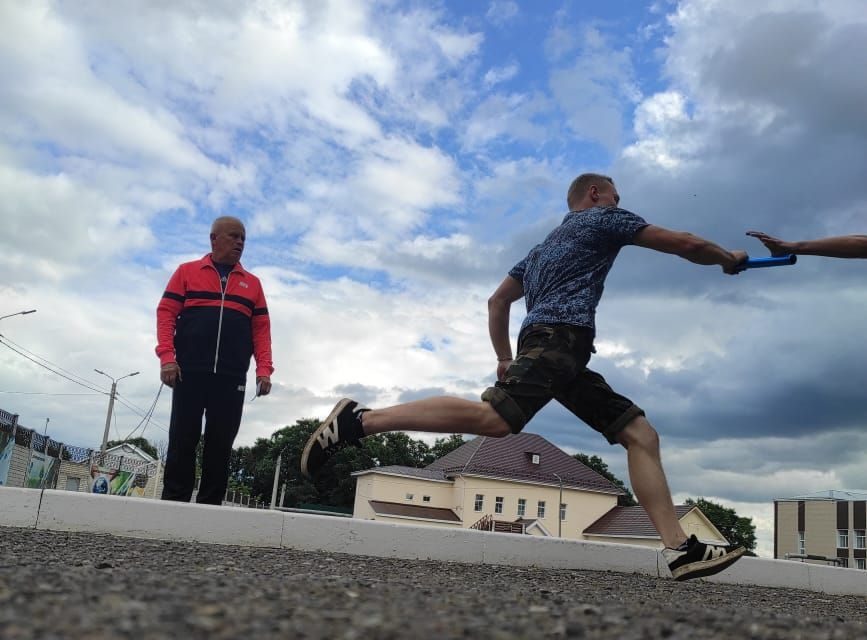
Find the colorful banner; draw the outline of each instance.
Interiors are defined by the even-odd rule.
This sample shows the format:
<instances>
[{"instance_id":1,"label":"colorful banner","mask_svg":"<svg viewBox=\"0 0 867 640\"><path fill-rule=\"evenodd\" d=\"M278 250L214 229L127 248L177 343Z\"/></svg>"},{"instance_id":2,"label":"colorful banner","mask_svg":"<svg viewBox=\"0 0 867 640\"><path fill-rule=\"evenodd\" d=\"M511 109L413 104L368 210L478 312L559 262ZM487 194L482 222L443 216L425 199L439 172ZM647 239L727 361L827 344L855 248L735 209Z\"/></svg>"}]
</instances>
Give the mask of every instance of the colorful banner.
<instances>
[{"instance_id":1,"label":"colorful banner","mask_svg":"<svg viewBox=\"0 0 867 640\"><path fill-rule=\"evenodd\" d=\"M6 485L9 469L14 451L15 441L12 433L8 433L4 431L0 431L0 486Z\"/></svg>"},{"instance_id":2,"label":"colorful banner","mask_svg":"<svg viewBox=\"0 0 867 640\"><path fill-rule=\"evenodd\" d=\"M37 451L32 451L30 463L26 474L24 486L28 488L46 488L55 489L59 467L59 460Z\"/></svg>"},{"instance_id":3,"label":"colorful banner","mask_svg":"<svg viewBox=\"0 0 867 640\"><path fill-rule=\"evenodd\" d=\"M134 495L136 473L129 471L122 471L118 469L111 469L94 464L91 468L91 492L95 494L129 496Z\"/></svg>"}]
</instances>

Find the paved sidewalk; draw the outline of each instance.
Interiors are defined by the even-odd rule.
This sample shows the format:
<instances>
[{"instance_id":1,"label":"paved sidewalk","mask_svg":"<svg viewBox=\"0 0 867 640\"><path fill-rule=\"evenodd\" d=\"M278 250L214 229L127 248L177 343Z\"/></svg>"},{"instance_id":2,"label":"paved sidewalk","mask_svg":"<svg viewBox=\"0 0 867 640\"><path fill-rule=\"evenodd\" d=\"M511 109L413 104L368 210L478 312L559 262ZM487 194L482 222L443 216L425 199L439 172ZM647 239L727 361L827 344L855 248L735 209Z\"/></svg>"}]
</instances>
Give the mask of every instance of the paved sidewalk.
<instances>
[{"instance_id":1,"label":"paved sidewalk","mask_svg":"<svg viewBox=\"0 0 867 640\"><path fill-rule=\"evenodd\" d=\"M340 554L123 538L97 534L56 532L0 527L0 636L8 640L182 639L295 638L389 639L394 638L575 638L631 640L665 638L672 640L751 638L757 640L802 639L843 640L867 638L867 599L857 596L827 596L805 591L719 584L701 581L684 583L639 574L509 567L363 557Z\"/></svg>"}]
</instances>

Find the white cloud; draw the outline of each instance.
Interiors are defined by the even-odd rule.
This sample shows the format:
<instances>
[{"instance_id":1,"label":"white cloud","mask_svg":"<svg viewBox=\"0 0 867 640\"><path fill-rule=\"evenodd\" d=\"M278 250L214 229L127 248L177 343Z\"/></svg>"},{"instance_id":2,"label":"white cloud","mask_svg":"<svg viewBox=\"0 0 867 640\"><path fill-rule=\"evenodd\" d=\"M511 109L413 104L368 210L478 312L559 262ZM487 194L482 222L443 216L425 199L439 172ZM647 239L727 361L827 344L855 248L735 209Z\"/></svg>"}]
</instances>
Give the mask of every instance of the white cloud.
<instances>
[{"instance_id":1,"label":"white cloud","mask_svg":"<svg viewBox=\"0 0 867 640\"><path fill-rule=\"evenodd\" d=\"M503 67L490 68L485 74L483 78L485 84L489 87L505 82L513 78L518 72L520 68L518 64L512 63Z\"/></svg>"}]
</instances>

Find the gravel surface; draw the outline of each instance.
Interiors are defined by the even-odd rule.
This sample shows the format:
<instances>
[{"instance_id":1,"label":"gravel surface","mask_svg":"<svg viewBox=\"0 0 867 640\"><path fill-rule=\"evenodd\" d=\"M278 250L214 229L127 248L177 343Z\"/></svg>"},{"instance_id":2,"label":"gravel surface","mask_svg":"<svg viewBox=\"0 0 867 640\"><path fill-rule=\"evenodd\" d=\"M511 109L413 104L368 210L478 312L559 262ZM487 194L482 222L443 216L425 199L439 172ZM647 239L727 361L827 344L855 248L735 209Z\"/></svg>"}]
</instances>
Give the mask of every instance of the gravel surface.
<instances>
[{"instance_id":1,"label":"gravel surface","mask_svg":"<svg viewBox=\"0 0 867 640\"><path fill-rule=\"evenodd\" d=\"M856 596L831 596L804 591L713 584L701 581L681 583L639 575L585 571L551 570L370 558L359 556L130 539L96 534L62 533L0 527L0 639L73 639L168 638L366 638L506 638L727 639L867 639L867 599Z\"/></svg>"}]
</instances>

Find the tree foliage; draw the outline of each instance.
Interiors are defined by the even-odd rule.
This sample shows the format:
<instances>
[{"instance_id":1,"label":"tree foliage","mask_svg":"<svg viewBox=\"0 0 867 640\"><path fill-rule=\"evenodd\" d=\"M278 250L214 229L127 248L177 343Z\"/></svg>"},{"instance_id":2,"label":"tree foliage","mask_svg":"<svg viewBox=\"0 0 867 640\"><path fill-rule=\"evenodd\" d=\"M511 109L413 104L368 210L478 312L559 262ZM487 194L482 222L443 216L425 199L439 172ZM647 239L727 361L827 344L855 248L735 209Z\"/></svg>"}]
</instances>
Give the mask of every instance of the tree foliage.
<instances>
[{"instance_id":1,"label":"tree foliage","mask_svg":"<svg viewBox=\"0 0 867 640\"><path fill-rule=\"evenodd\" d=\"M158 458L158 452L156 447L143 437L137 437L126 440L111 440L106 443L106 447L107 449L124 443L131 444L139 448L154 458Z\"/></svg>"},{"instance_id":2,"label":"tree foliage","mask_svg":"<svg viewBox=\"0 0 867 640\"><path fill-rule=\"evenodd\" d=\"M278 456L280 460L278 498L285 482L285 496L282 506L295 507L314 504L345 508L353 508L356 480L352 473L380 466L394 465L423 467L462 445L464 441L460 435L438 438L432 447L399 431L375 435L363 439L360 447L350 447L337 453L334 458L312 482L300 474L300 461L303 448L310 436L321 422L315 419L300 419L294 424L275 431L270 438L258 438L252 446L237 447L233 450L230 460L229 489L241 492L261 501L270 502Z\"/></svg>"},{"instance_id":3,"label":"tree foliage","mask_svg":"<svg viewBox=\"0 0 867 640\"><path fill-rule=\"evenodd\" d=\"M615 476L609 469L606 463L600 457L595 455L591 456L581 453L577 453L572 456L610 481L625 492L625 495L618 497L618 506L635 506L638 504L630 489L626 486L624 482Z\"/></svg>"},{"instance_id":4,"label":"tree foliage","mask_svg":"<svg viewBox=\"0 0 867 640\"><path fill-rule=\"evenodd\" d=\"M745 547L750 555L754 555L754 550L756 546L756 530L751 518L738 516L735 510L702 498L695 500L688 498L684 504L697 506L731 544Z\"/></svg>"}]
</instances>

